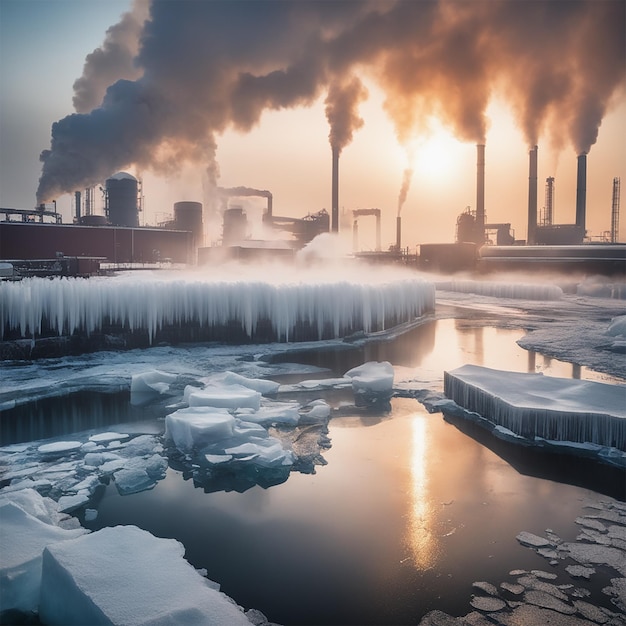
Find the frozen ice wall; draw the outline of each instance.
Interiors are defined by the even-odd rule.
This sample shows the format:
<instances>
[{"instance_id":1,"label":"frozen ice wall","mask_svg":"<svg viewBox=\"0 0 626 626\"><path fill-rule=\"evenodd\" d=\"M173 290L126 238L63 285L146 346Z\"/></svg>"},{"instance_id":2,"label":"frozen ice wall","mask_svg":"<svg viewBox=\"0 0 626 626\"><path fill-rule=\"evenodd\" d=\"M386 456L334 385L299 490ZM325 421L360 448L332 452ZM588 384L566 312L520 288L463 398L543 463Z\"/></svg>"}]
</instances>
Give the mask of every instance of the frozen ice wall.
<instances>
[{"instance_id":1,"label":"frozen ice wall","mask_svg":"<svg viewBox=\"0 0 626 626\"><path fill-rule=\"evenodd\" d=\"M602 446L626 451L626 387L585 380L557 378L540 374L508 372L471 365L465 365L449 372L444 372L444 392L446 396L468 411L476 413L499 427L503 427L521 437Z\"/></svg>"},{"instance_id":2,"label":"frozen ice wall","mask_svg":"<svg viewBox=\"0 0 626 626\"><path fill-rule=\"evenodd\" d=\"M403 273L391 277L368 272L358 279L343 277L334 271L331 279L303 275L297 280L228 278L212 279L194 275L139 276L129 274L113 278L95 278L25 279L20 282L0 282L0 339L31 338L42 336L125 332L146 333L151 344L163 330L199 329L209 335L212 329L235 329L238 337L261 341L298 341L298 333L308 340L339 337L358 331L378 331L415 319L434 308L434 285ZM196 336L199 339L227 339L223 332L220 336Z\"/></svg>"}]
</instances>

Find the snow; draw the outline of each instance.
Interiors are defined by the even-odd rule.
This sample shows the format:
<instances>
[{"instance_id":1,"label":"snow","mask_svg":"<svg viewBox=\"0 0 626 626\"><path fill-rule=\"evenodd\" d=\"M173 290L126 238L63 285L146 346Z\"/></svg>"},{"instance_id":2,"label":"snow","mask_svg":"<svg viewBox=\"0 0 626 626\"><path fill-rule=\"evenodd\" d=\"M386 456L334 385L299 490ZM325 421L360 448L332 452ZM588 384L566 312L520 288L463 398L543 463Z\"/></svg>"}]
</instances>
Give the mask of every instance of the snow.
<instances>
[{"instance_id":1,"label":"snow","mask_svg":"<svg viewBox=\"0 0 626 626\"><path fill-rule=\"evenodd\" d=\"M39 611L42 621L49 624L122 624L126 626L139 626L151 624L188 624L209 625L222 624L251 626L241 609L223 594L210 586L207 582L184 558L184 547L176 540L158 538L134 526L115 526L73 539L49 544L43 552Z\"/></svg>"},{"instance_id":2,"label":"snow","mask_svg":"<svg viewBox=\"0 0 626 626\"><path fill-rule=\"evenodd\" d=\"M595 444L626 451L626 386L611 385L600 382L558 378L529 373L508 372L471 365L466 365L444 374L444 394L467 411L477 413L491 422L507 429L518 435L532 439L541 438L550 441L566 441Z\"/></svg>"},{"instance_id":3,"label":"snow","mask_svg":"<svg viewBox=\"0 0 626 626\"><path fill-rule=\"evenodd\" d=\"M372 271L356 280L342 277L340 272L308 276L304 269L298 279L265 276L256 280L206 278L200 275L123 275L112 278L30 278L15 282L0 281L0 300L4 305L0 311L0 341L6 330L23 338L39 336L43 334L70 335L79 332L88 336L109 326L146 331L151 342L163 327L183 328L191 326L206 328L238 325L248 338L254 336L259 325L269 321L273 335L280 341L291 341L297 326L307 326L319 340L324 336L338 337L360 330L369 333L412 320L435 308L434 286L415 275L400 273L392 277Z\"/></svg>"}]
</instances>

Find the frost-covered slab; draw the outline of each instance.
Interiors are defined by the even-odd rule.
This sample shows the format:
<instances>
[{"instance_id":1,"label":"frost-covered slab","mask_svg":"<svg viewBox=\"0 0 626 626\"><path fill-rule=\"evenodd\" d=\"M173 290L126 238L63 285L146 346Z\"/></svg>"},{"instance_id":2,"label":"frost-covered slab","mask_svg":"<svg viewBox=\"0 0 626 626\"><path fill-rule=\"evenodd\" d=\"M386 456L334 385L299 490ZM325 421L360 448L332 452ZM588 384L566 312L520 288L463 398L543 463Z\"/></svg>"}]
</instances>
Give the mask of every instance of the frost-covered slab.
<instances>
[{"instance_id":1,"label":"frost-covered slab","mask_svg":"<svg viewBox=\"0 0 626 626\"><path fill-rule=\"evenodd\" d=\"M493 423L528 439L540 438L552 441L566 441L595 444L626 451L626 387L576 379L564 379L535 374L501 371L473 365L465 365L452 371L444 373L444 391L446 396L465 409L478 414Z\"/></svg>"},{"instance_id":2,"label":"frost-covered slab","mask_svg":"<svg viewBox=\"0 0 626 626\"><path fill-rule=\"evenodd\" d=\"M242 610L222 593L214 589L184 558L184 547L176 540L158 538L134 526L117 526L50 546L44 551L41 579L40 617L45 624L117 624L127 626L138 626L146 624L179 624L251 626Z\"/></svg>"}]
</instances>

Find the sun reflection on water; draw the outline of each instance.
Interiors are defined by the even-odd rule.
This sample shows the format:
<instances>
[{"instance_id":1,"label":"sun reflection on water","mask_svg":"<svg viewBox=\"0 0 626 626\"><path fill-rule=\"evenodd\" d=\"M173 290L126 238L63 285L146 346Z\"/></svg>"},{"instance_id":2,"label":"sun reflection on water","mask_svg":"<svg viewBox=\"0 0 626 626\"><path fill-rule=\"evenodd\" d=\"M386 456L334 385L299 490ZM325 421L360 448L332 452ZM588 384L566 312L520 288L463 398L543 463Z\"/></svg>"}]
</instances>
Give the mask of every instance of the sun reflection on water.
<instances>
[{"instance_id":1,"label":"sun reflection on water","mask_svg":"<svg viewBox=\"0 0 626 626\"><path fill-rule=\"evenodd\" d=\"M436 563L439 551L439 543L435 531L435 513L433 509L432 499L429 495L428 448L427 425L425 419L416 415L412 422L411 488L411 502L408 527L408 541L412 554L412 559L416 567L423 570L432 568Z\"/></svg>"}]
</instances>

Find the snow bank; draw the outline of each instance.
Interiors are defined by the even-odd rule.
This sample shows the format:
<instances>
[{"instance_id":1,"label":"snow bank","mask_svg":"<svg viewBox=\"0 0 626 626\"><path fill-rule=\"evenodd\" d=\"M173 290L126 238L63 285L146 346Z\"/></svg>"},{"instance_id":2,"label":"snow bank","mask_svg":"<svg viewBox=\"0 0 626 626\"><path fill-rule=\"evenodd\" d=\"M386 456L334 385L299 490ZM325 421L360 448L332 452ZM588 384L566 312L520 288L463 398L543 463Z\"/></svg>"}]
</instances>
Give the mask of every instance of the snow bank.
<instances>
[{"instance_id":1,"label":"snow bank","mask_svg":"<svg viewBox=\"0 0 626 626\"><path fill-rule=\"evenodd\" d=\"M563 295L563 291L559 286L553 285L529 284L522 284L486 281L462 280L452 280L450 281L442 281L436 283L437 290L474 294L498 298L504 298L530 300L559 300Z\"/></svg>"},{"instance_id":2,"label":"snow bank","mask_svg":"<svg viewBox=\"0 0 626 626\"><path fill-rule=\"evenodd\" d=\"M41 577L40 617L45 624L109 624L132 626L152 624L186 624L209 625L222 624L250 626L250 622L239 607L219 591L184 559L184 546L175 540L158 538L134 526L116 526L60 543L51 544L44 550Z\"/></svg>"},{"instance_id":3,"label":"snow bank","mask_svg":"<svg viewBox=\"0 0 626 626\"><path fill-rule=\"evenodd\" d=\"M239 327L248 338L254 337L262 325L264 333L280 341L294 340L298 328L310 338L339 337L361 330L367 332L385 329L414 319L435 308L434 285L403 274L395 278L387 277L383 280L322 280L318 278L309 282L274 283L248 280L203 280L178 277L168 279L131 275L112 278L59 278L51 279L30 278L17 282L0 282L0 340L6 336L26 338L47 335L91 334L110 327L146 332L151 343L163 328L187 329L191 327L202 329Z\"/></svg>"},{"instance_id":4,"label":"snow bank","mask_svg":"<svg viewBox=\"0 0 626 626\"><path fill-rule=\"evenodd\" d=\"M489 421L505 428L520 436L531 439L538 438L554 441L565 441L596 444L626 451L626 387L576 379L564 379L535 374L500 371L472 365L465 365L450 372L444 372L444 394L466 410L477 413Z\"/></svg>"}]
</instances>

